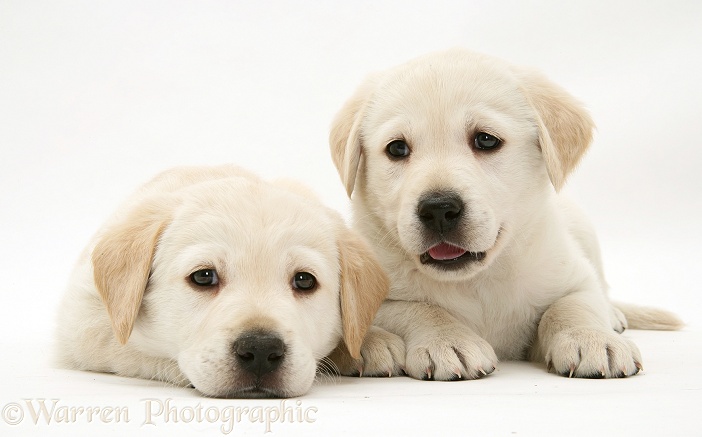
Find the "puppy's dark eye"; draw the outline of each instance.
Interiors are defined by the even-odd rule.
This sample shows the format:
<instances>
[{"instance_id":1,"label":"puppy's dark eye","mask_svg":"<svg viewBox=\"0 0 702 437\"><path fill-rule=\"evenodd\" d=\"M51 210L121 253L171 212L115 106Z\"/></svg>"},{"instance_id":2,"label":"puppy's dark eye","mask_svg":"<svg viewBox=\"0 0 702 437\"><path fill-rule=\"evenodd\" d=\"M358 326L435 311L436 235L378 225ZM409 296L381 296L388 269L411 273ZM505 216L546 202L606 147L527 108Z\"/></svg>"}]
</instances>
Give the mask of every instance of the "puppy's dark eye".
<instances>
[{"instance_id":1,"label":"puppy's dark eye","mask_svg":"<svg viewBox=\"0 0 702 437\"><path fill-rule=\"evenodd\" d=\"M293 289L297 291L304 292L310 292L315 290L317 286L317 282L315 277L311 274L307 272L298 272L294 274L292 282Z\"/></svg>"},{"instance_id":2,"label":"puppy's dark eye","mask_svg":"<svg viewBox=\"0 0 702 437\"><path fill-rule=\"evenodd\" d=\"M190 276L190 280L194 285L202 287L207 287L214 286L219 284L219 279L216 270L212 269L203 269L193 272Z\"/></svg>"},{"instance_id":3,"label":"puppy's dark eye","mask_svg":"<svg viewBox=\"0 0 702 437\"><path fill-rule=\"evenodd\" d=\"M410 149L408 145L405 141L401 140L395 140L386 145L386 152L390 158L395 159L401 159L405 158L410 155Z\"/></svg>"},{"instance_id":4,"label":"puppy's dark eye","mask_svg":"<svg viewBox=\"0 0 702 437\"><path fill-rule=\"evenodd\" d=\"M479 132L475 138L475 148L482 150L491 150L496 148L501 145L501 140L494 136L483 132Z\"/></svg>"}]
</instances>

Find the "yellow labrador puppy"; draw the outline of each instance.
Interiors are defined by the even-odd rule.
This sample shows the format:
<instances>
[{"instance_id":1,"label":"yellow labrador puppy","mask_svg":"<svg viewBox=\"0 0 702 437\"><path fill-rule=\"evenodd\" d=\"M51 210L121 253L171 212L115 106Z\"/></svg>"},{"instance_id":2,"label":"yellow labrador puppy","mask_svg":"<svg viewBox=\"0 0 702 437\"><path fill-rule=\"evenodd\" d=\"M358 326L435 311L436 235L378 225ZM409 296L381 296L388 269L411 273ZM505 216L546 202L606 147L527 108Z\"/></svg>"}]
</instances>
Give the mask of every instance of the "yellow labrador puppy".
<instances>
[{"instance_id":1,"label":"yellow labrador puppy","mask_svg":"<svg viewBox=\"0 0 702 437\"><path fill-rule=\"evenodd\" d=\"M313 383L319 362L343 340L345 354L358 358L363 337L387 292L387 279L373 254L360 237L346 227L341 217L289 182L274 185L233 166L177 168L161 174L138 191L97 234L79 260L61 306L58 321L57 352L60 363L67 367L163 381L185 386L191 384L204 395L216 397L287 397L305 394Z\"/></svg>"},{"instance_id":2,"label":"yellow labrador puppy","mask_svg":"<svg viewBox=\"0 0 702 437\"><path fill-rule=\"evenodd\" d=\"M391 280L391 290L374 323L404 339L407 353L394 363L414 378L444 380L477 378L493 371L498 360L530 359L543 361L552 372L575 377L622 377L636 374L641 368L640 352L631 341L617 334L627 326L623 313L608 301L597 240L584 215L557 193L592 141L593 121L572 96L537 73L485 56L458 49L424 56L367 79L336 116L330 136L332 157L354 206L355 226L373 245ZM632 327L671 329L680 325L678 318L663 311L621 306ZM364 354L366 363L377 358Z\"/></svg>"}]
</instances>

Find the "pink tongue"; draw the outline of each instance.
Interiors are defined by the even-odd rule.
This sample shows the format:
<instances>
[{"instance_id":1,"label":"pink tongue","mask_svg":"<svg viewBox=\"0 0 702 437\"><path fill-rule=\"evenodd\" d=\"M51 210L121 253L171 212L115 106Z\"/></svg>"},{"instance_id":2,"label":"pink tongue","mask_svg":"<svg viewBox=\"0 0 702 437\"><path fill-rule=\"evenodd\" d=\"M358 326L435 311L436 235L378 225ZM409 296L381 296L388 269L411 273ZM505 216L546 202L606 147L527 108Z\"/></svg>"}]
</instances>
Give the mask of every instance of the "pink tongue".
<instances>
[{"instance_id":1,"label":"pink tongue","mask_svg":"<svg viewBox=\"0 0 702 437\"><path fill-rule=\"evenodd\" d=\"M428 253L433 259L442 261L443 260L447 260L457 258L468 252L463 249L459 247L454 246L447 243L442 243L429 249Z\"/></svg>"}]
</instances>

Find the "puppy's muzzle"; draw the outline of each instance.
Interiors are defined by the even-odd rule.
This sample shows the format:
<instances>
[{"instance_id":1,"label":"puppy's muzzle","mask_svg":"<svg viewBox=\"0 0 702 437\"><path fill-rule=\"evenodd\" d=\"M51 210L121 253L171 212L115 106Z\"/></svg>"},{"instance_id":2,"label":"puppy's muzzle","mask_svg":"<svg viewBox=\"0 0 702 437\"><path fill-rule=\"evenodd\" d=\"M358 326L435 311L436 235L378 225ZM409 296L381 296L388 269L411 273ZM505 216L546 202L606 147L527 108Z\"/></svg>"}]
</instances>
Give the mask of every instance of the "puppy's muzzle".
<instances>
[{"instance_id":1,"label":"puppy's muzzle","mask_svg":"<svg viewBox=\"0 0 702 437\"><path fill-rule=\"evenodd\" d=\"M461 198L454 193L448 192L434 192L423 197L418 204L417 213L420 221L428 229L443 235L454 229L459 222L463 214L464 208L464 204Z\"/></svg>"},{"instance_id":2,"label":"puppy's muzzle","mask_svg":"<svg viewBox=\"0 0 702 437\"><path fill-rule=\"evenodd\" d=\"M279 337L266 331L253 331L242 334L233 344L233 351L235 358L241 369L254 375L259 378L278 369L285 358L285 344Z\"/></svg>"}]
</instances>

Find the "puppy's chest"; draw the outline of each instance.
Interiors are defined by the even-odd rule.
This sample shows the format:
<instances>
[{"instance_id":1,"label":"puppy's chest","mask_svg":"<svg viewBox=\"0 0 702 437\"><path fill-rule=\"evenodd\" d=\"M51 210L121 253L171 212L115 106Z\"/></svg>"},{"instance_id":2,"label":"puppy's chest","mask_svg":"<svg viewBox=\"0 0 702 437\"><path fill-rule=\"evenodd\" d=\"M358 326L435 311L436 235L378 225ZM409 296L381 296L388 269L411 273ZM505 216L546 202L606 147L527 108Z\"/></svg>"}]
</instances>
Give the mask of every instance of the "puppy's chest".
<instances>
[{"instance_id":1,"label":"puppy's chest","mask_svg":"<svg viewBox=\"0 0 702 437\"><path fill-rule=\"evenodd\" d=\"M518 289L501 289L493 287L485 288L468 288L460 289L451 287L443 293L436 293L433 300L448 311L489 343L501 360L513 360L524 359L527 355L527 351L536 335L537 326L543 310L529 300L529 296Z\"/></svg>"}]
</instances>

